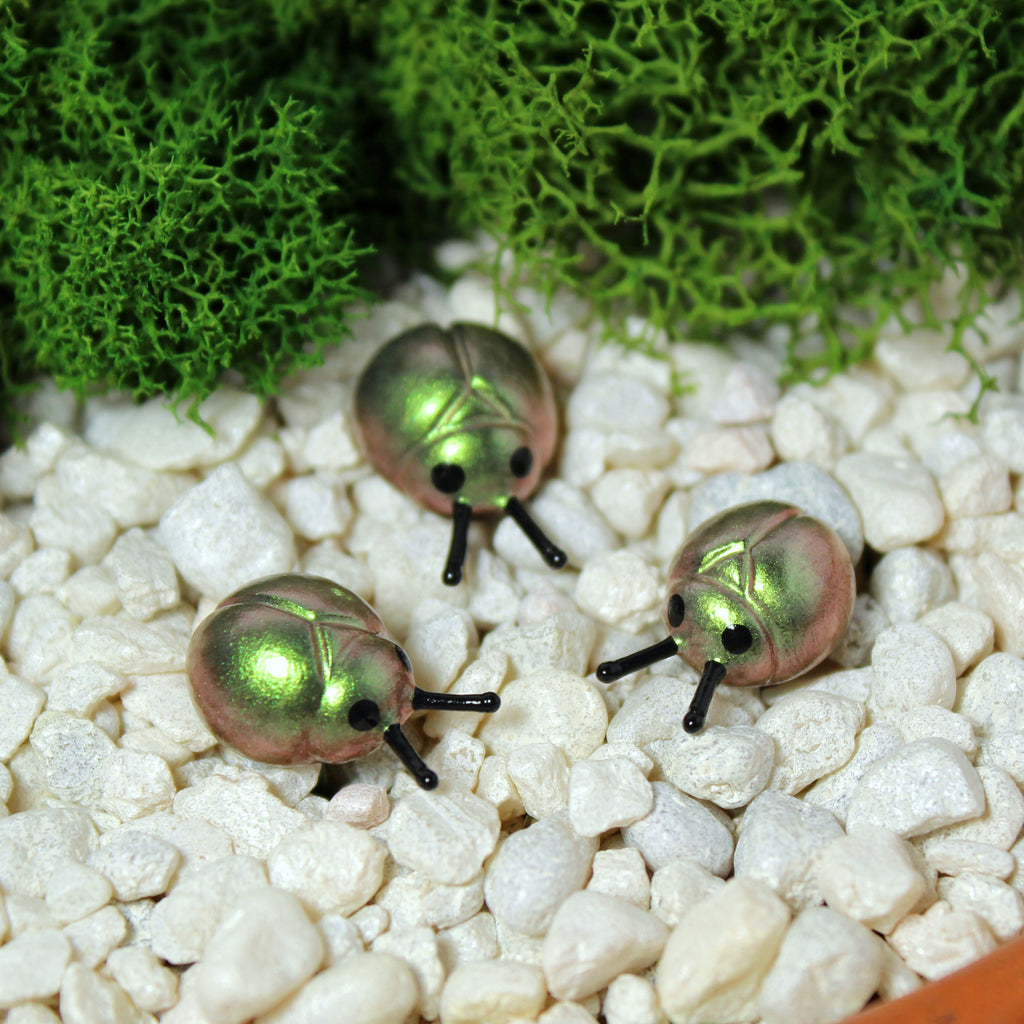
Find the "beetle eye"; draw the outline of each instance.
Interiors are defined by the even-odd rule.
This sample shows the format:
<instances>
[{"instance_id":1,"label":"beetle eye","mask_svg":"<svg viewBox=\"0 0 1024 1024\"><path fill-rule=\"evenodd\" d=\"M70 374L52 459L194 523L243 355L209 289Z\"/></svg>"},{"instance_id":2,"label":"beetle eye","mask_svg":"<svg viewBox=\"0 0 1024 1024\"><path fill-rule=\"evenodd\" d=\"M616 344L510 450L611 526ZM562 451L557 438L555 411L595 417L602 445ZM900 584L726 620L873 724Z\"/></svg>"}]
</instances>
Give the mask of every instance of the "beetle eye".
<instances>
[{"instance_id":1,"label":"beetle eye","mask_svg":"<svg viewBox=\"0 0 1024 1024\"><path fill-rule=\"evenodd\" d=\"M528 476L531 471L533 463L533 457L529 448L525 447L519 447L512 455L510 459L510 469L514 476L518 478L524 478Z\"/></svg>"},{"instance_id":2,"label":"beetle eye","mask_svg":"<svg viewBox=\"0 0 1024 1024\"><path fill-rule=\"evenodd\" d=\"M406 652L400 647L396 645L396 648L400 662L407 671L412 672L412 664Z\"/></svg>"},{"instance_id":3,"label":"beetle eye","mask_svg":"<svg viewBox=\"0 0 1024 1024\"><path fill-rule=\"evenodd\" d=\"M667 610L667 619L670 627L675 628L682 624L685 614L685 605L682 597L677 594L673 594L668 601Z\"/></svg>"},{"instance_id":4,"label":"beetle eye","mask_svg":"<svg viewBox=\"0 0 1024 1024\"><path fill-rule=\"evenodd\" d=\"M721 635L722 645L729 654L741 654L747 651L752 645L753 637L749 628L741 624L735 624L724 629Z\"/></svg>"},{"instance_id":5,"label":"beetle eye","mask_svg":"<svg viewBox=\"0 0 1024 1024\"><path fill-rule=\"evenodd\" d=\"M348 721L350 726L357 731L367 731L377 726L380 720L380 709L376 702L368 699L362 699L353 704L348 713Z\"/></svg>"},{"instance_id":6,"label":"beetle eye","mask_svg":"<svg viewBox=\"0 0 1024 1024\"><path fill-rule=\"evenodd\" d=\"M465 471L460 467L453 464L438 464L431 470L431 480L435 488L443 493L450 494L457 492L463 485L465 481Z\"/></svg>"}]
</instances>

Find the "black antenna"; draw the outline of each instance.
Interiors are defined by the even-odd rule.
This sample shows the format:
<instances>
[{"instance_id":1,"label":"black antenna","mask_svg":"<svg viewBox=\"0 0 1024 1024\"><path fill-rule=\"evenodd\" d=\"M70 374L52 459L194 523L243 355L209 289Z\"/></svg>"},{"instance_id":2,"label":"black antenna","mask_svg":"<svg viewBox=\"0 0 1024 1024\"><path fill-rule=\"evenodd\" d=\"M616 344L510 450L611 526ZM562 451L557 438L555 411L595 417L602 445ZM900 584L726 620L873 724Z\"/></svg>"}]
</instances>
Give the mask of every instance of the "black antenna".
<instances>
[{"instance_id":1,"label":"black antenna","mask_svg":"<svg viewBox=\"0 0 1024 1024\"><path fill-rule=\"evenodd\" d=\"M708 710L716 688L726 675L725 665L710 659L705 665L695 693L688 710L683 720L683 729L689 733L697 733L703 728Z\"/></svg>"},{"instance_id":2,"label":"black antenna","mask_svg":"<svg viewBox=\"0 0 1024 1024\"><path fill-rule=\"evenodd\" d=\"M386 729L383 734L384 740L406 767L421 787L427 790L435 789L438 784L438 777L436 773L427 767L402 731L400 725L394 724Z\"/></svg>"},{"instance_id":3,"label":"black antenna","mask_svg":"<svg viewBox=\"0 0 1024 1024\"><path fill-rule=\"evenodd\" d=\"M455 501L453 505L453 527L451 543L447 561L441 578L445 584L451 586L457 585L462 579L462 567L465 560L467 547L467 537L472 508L467 502Z\"/></svg>"},{"instance_id":4,"label":"black antenna","mask_svg":"<svg viewBox=\"0 0 1024 1024\"><path fill-rule=\"evenodd\" d=\"M513 496L508 499L505 508L508 513L519 526L549 566L557 569L565 566L567 562L567 557L564 551L553 544L540 527L532 518L522 504Z\"/></svg>"},{"instance_id":5,"label":"black antenna","mask_svg":"<svg viewBox=\"0 0 1024 1024\"><path fill-rule=\"evenodd\" d=\"M678 653L678 645L673 637L669 636L653 645L617 660L603 662L596 668L596 676L599 681L609 683Z\"/></svg>"},{"instance_id":6,"label":"black antenna","mask_svg":"<svg viewBox=\"0 0 1024 1024\"><path fill-rule=\"evenodd\" d=\"M413 710L443 710L472 711L494 713L500 706L500 698L495 692L489 692L474 694L452 694L427 691L415 686L412 701Z\"/></svg>"}]
</instances>

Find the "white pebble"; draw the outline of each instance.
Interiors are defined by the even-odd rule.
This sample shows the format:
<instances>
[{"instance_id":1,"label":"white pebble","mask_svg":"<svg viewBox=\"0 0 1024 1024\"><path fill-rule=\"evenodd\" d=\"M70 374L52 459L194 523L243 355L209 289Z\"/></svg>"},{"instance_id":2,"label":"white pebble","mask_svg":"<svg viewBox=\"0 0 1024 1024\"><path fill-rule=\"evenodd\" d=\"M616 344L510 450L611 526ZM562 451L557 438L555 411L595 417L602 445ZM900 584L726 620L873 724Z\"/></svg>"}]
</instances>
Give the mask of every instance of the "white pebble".
<instances>
[{"instance_id":1,"label":"white pebble","mask_svg":"<svg viewBox=\"0 0 1024 1024\"><path fill-rule=\"evenodd\" d=\"M775 457L767 429L760 425L698 430L690 439L684 458L685 466L709 475L732 472L754 474L766 469Z\"/></svg>"},{"instance_id":2,"label":"white pebble","mask_svg":"<svg viewBox=\"0 0 1024 1024\"><path fill-rule=\"evenodd\" d=\"M598 892L622 899L645 910L649 908L651 884L642 856L633 848L599 850L594 856L591 877L586 887L587 891Z\"/></svg>"},{"instance_id":3,"label":"white pebble","mask_svg":"<svg viewBox=\"0 0 1024 1024\"><path fill-rule=\"evenodd\" d=\"M1024 601L1024 569L1020 565L1009 562L991 552L984 552L971 561L977 593L969 590L967 600L976 601L994 622L996 647L1014 656L1024 656L1024 620L1019 613ZM957 555L950 555L950 561L955 573ZM961 590L965 590L965 583L960 580Z\"/></svg>"},{"instance_id":4,"label":"white pebble","mask_svg":"<svg viewBox=\"0 0 1024 1024\"><path fill-rule=\"evenodd\" d=\"M599 991L620 973L640 970L650 965L660 955L669 933L662 922L652 914L618 898L590 891L583 891L570 896L555 913L544 942L543 967L549 990L557 999L579 999Z\"/></svg>"},{"instance_id":5,"label":"white pebble","mask_svg":"<svg viewBox=\"0 0 1024 1024\"><path fill-rule=\"evenodd\" d=\"M953 707L956 696L956 677L952 656L947 646L933 631L916 623L902 623L880 633L873 649L871 663L875 675L869 705L895 718L907 710L924 705L937 705L948 709Z\"/></svg>"},{"instance_id":6,"label":"white pebble","mask_svg":"<svg viewBox=\"0 0 1024 1024\"><path fill-rule=\"evenodd\" d=\"M76 960L88 967L93 968L102 964L112 950L123 942L127 934L127 924L125 918L116 907L108 905L88 916L65 926L63 932L72 944Z\"/></svg>"},{"instance_id":7,"label":"white pebble","mask_svg":"<svg viewBox=\"0 0 1024 1024\"><path fill-rule=\"evenodd\" d=\"M943 739L924 739L907 744L894 753L872 764L864 774L853 793L847 814L847 828L859 824L872 824L889 828L906 838L931 832L944 826L980 816L985 808L985 791L978 773L958 748Z\"/></svg>"},{"instance_id":8,"label":"white pebble","mask_svg":"<svg viewBox=\"0 0 1024 1024\"><path fill-rule=\"evenodd\" d=\"M984 920L1000 942L1005 942L1019 934L1024 926L1024 897L1013 888L1002 881L986 874L965 873L956 877L940 879L938 885L939 896L957 910L974 912Z\"/></svg>"},{"instance_id":9,"label":"white pebble","mask_svg":"<svg viewBox=\"0 0 1024 1024\"><path fill-rule=\"evenodd\" d=\"M990 402L982 415L982 438L986 448L1012 472L1018 474L1024 472L1024 458L1021 453L1024 442L1024 410L1020 404L1020 395L1007 395L1001 403Z\"/></svg>"},{"instance_id":10,"label":"white pebble","mask_svg":"<svg viewBox=\"0 0 1024 1024\"><path fill-rule=\"evenodd\" d=\"M71 806L24 810L0 819L0 885L5 893L43 898L52 873L69 860L79 862L84 861L97 842L97 830L86 810Z\"/></svg>"},{"instance_id":11,"label":"white pebble","mask_svg":"<svg viewBox=\"0 0 1024 1024\"><path fill-rule=\"evenodd\" d=\"M876 990L881 978L882 956L870 931L863 926L826 907L812 907L802 911L794 920L781 945L775 962L763 981L757 1003L765 1024L829 1024L861 1009Z\"/></svg>"},{"instance_id":12,"label":"white pebble","mask_svg":"<svg viewBox=\"0 0 1024 1024\"><path fill-rule=\"evenodd\" d=\"M640 556L625 549L597 557L589 562L578 576L574 597L581 608L602 622L615 625L652 608L660 601L662 588L657 572Z\"/></svg>"},{"instance_id":13,"label":"white pebble","mask_svg":"<svg viewBox=\"0 0 1024 1024\"><path fill-rule=\"evenodd\" d=\"M761 983L770 968L789 924L791 914L785 903L765 885L750 879L736 878L726 883L720 890L695 906L670 935L657 968L656 985L661 1006L674 1024L701 1024L706 1021L727 1020L748 1021L757 1019L756 997Z\"/></svg>"},{"instance_id":14,"label":"white pebble","mask_svg":"<svg viewBox=\"0 0 1024 1024\"><path fill-rule=\"evenodd\" d=\"M55 869L46 886L46 905L58 922L64 924L81 919L106 905L111 899L112 887L109 881L94 868L71 861L67 861Z\"/></svg>"},{"instance_id":15,"label":"white pebble","mask_svg":"<svg viewBox=\"0 0 1024 1024\"><path fill-rule=\"evenodd\" d=\"M928 864L940 874L952 876L968 873L982 874L1004 879L1009 877L1017 867L1016 859L1012 853L986 843L981 843L970 840L937 836L927 838L920 843L922 852Z\"/></svg>"},{"instance_id":16,"label":"white pebble","mask_svg":"<svg viewBox=\"0 0 1024 1024\"><path fill-rule=\"evenodd\" d=\"M570 788L570 770L561 748L546 742L525 745L514 749L508 754L506 764L507 776L519 794L525 813L536 820L565 809L569 800Z\"/></svg>"},{"instance_id":17,"label":"white pebble","mask_svg":"<svg viewBox=\"0 0 1024 1024\"><path fill-rule=\"evenodd\" d=\"M106 554L117 536L118 527L111 515L102 508L88 502L76 501L54 482L54 486L38 489L28 523L39 547L67 548L81 563L94 563Z\"/></svg>"},{"instance_id":18,"label":"white pebble","mask_svg":"<svg viewBox=\"0 0 1024 1024\"><path fill-rule=\"evenodd\" d=\"M566 408L566 422L569 429L588 428L610 433L610 429L639 431L655 429L663 423L669 411L668 401L662 395L637 378L619 373L594 373L583 377L574 388Z\"/></svg>"},{"instance_id":19,"label":"white pebble","mask_svg":"<svg viewBox=\"0 0 1024 1024\"><path fill-rule=\"evenodd\" d=\"M495 923L491 913L481 912L458 925L438 932L438 949L445 967L450 973L463 964L474 963L496 959L500 952L497 940Z\"/></svg>"},{"instance_id":20,"label":"white pebble","mask_svg":"<svg viewBox=\"0 0 1024 1024\"><path fill-rule=\"evenodd\" d=\"M951 601L927 612L921 619L921 624L935 631L948 646L953 657L955 670L958 677L962 676L967 669L992 653L994 640L994 625L990 617L981 610L958 601Z\"/></svg>"},{"instance_id":21,"label":"white pebble","mask_svg":"<svg viewBox=\"0 0 1024 1024\"><path fill-rule=\"evenodd\" d=\"M939 738L947 740L962 750L969 759L973 759L977 750L977 742L972 724L968 718L939 706L932 705L913 708L895 717L896 724L905 741L909 743L919 739L930 738Z\"/></svg>"},{"instance_id":22,"label":"white pebble","mask_svg":"<svg viewBox=\"0 0 1024 1024\"><path fill-rule=\"evenodd\" d=\"M0 1008L7 1008L27 1000L47 999L57 994L61 984L62 974L71 956L71 944L62 933L50 928L23 933L0 948Z\"/></svg>"},{"instance_id":23,"label":"white pebble","mask_svg":"<svg viewBox=\"0 0 1024 1024\"><path fill-rule=\"evenodd\" d=\"M274 494L275 498L281 503L286 518L297 535L308 541L314 542L341 535L347 528L352 516L352 508L347 496L344 484L340 480L320 473L294 477L279 485Z\"/></svg>"},{"instance_id":24,"label":"white pebble","mask_svg":"<svg viewBox=\"0 0 1024 1024\"><path fill-rule=\"evenodd\" d=\"M71 614L53 595L33 594L22 599L15 609L8 631L7 654L15 672L29 682L47 682L56 669L66 660L75 630Z\"/></svg>"},{"instance_id":25,"label":"white pebble","mask_svg":"<svg viewBox=\"0 0 1024 1024\"><path fill-rule=\"evenodd\" d=\"M665 1024L666 1019L659 1004L656 989L646 978L631 974L621 974L610 983L602 1003L602 1013L607 1024Z\"/></svg>"},{"instance_id":26,"label":"white pebble","mask_svg":"<svg viewBox=\"0 0 1024 1024\"><path fill-rule=\"evenodd\" d=\"M151 674L183 671L188 640L191 630L183 611L172 610L143 623L122 610L112 615L91 616L83 620L71 637L69 660L73 662L93 661L115 672Z\"/></svg>"},{"instance_id":27,"label":"white pebble","mask_svg":"<svg viewBox=\"0 0 1024 1024\"><path fill-rule=\"evenodd\" d=\"M388 953L368 953L358 952L315 976L294 995L269 1012L258 1018L257 1024L331 1024L343 1020L348 1024L404 1024L415 1009L419 1000L415 976L409 966L401 959Z\"/></svg>"},{"instance_id":28,"label":"white pebble","mask_svg":"<svg viewBox=\"0 0 1024 1024\"><path fill-rule=\"evenodd\" d=\"M882 335L873 349L874 356L882 368L902 389L910 391L926 391L944 388L956 388L963 384L971 370L968 361L962 353L949 349L944 338L933 332L918 330L914 334Z\"/></svg>"},{"instance_id":29,"label":"white pebble","mask_svg":"<svg viewBox=\"0 0 1024 1024\"><path fill-rule=\"evenodd\" d=\"M982 660L963 682L957 710L971 720L982 737L1005 732L1024 732L1024 660L1013 655L998 651Z\"/></svg>"},{"instance_id":30,"label":"white pebble","mask_svg":"<svg viewBox=\"0 0 1024 1024\"><path fill-rule=\"evenodd\" d=\"M610 757L597 760L584 760L573 765L569 779L568 796L569 817L573 827L580 835L596 836L611 829L631 825L650 813L655 801L652 786L633 762L623 757Z\"/></svg>"},{"instance_id":31,"label":"white pebble","mask_svg":"<svg viewBox=\"0 0 1024 1024\"><path fill-rule=\"evenodd\" d=\"M805 461L827 470L833 467L836 461L845 449L846 443L844 432L837 422L807 399L795 393L791 393L784 396L776 405L770 428L770 438L779 458L788 462Z\"/></svg>"},{"instance_id":32,"label":"white pebble","mask_svg":"<svg viewBox=\"0 0 1024 1024\"><path fill-rule=\"evenodd\" d=\"M45 766L47 784L55 795L72 802L95 808L100 800L102 787L98 774L101 763L114 754L116 747L110 737L90 721L60 712L44 711L36 720L30 739L33 749Z\"/></svg>"},{"instance_id":33,"label":"white pebble","mask_svg":"<svg viewBox=\"0 0 1024 1024\"><path fill-rule=\"evenodd\" d=\"M441 992L446 977L435 934L430 927L415 927L403 930L392 928L373 941L372 951L379 953L390 953L400 958L410 966L416 979L419 992L420 1013L423 1018L432 1021L438 1017Z\"/></svg>"},{"instance_id":34,"label":"white pebble","mask_svg":"<svg viewBox=\"0 0 1024 1024\"><path fill-rule=\"evenodd\" d=\"M933 838L953 838L989 844L1008 851L1015 843L1024 824L1024 796L1017 785L1007 772L996 766L978 766L976 770L984 790L985 806L982 814L968 821L935 831L922 845L926 844Z\"/></svg>"},{"instance_id":35,"label":"white pebble","mask_svg":"<svg viewBox=\"0 0 1024 1024\"><path fill-rule=\"evenodd\" d=\"M254 578L290 570L295 560L294 539L290 528L273 506L249 484L234 464L226 463L184 494L161 517L157 537L169 553L184 579L204 595L219 600Z\"/></svg>"},{"instance_id":36,"label":"white pebble","mask_svg":"<svg viewBox=\"0 0 1024 1024\"><path fill-rule=\"evenodd\" d=\"M544 934L557 908L573 893L582 889L590 873L592 859L597 849L597 840L580 836L570 827L566 814L557 814L536 822L510 835L499 848L487 871L484 888L488 906L498 922L525 935L539 936Z\"/></svg>"},{"instance_id":37,"label":"white pebble","mask_svg":"<svg viewBox=\"0 0 1024 1024\"><path fill-rule=\"evenodd\" d=\"M41 477L51 471L59 455L66 449L70 442L66 433L58 427L50 423L40 423L25 440L24 446L10 446L0 457L0 490L8 499L31 498Z\"/></svg>"},{"instance_id":38,"label":"white pebble","mask_svg":"<svg viewBox=\"0 0 1024 1024\"><path fill-rule=\"evenodd\" d=\"M926 881L916 869L905 843L891 831L871 826L861 826L850 833L836 838L821 851L816 864L816 878L826 903L835 910L882 934L891 931L902 917L913 909L926 890Z\"/></svg>"},{"instance_id":39,"label":"white pebble","mask_svg":"<svg viewBox=\"0 0 1024 1024\"><path fill-rule=\"evenodd\" d=\"M213 1024L240 1024L269 1009L300 987L320 967L324 954L324 942L293 895L268 888L250 894L240 901L221 923L207 944L202 961L196 967L196 995L200 1006Z\"/></svg>"},{"instance_id":40,"label":"white pebble","mask_svg":"<svg viewBox=\"0 0 1024 1024\"><path fill-rule=\"evenodd\" d=\"M768 885L793 907L798 910L822 901L822 896L815 874L817 860L823 848L843 832L833 815L824 810L773 790L766 790L746 808L735 852L735 874L739 877L753 878Z\"/></svg>"},{"instance_id":41,"label":"white pebble","mask_svg":"<svg viewBox=\"0 0 1024 1024\"><path fill-rule=\"evenodd\" d=\"M0 717L0 759L6 760L10 758L29 735L47 698L41 689L12 675L8 675L0 680L0 704L4 709L4 713Z\"/></svg>"},{"instance_id":42,"label":"white pebble","mask_svg":"<svg viewBox=\"0 0 1024 1024\"><path fill-rule=\"evenodd\" d=\"M500 711L486 719L477 734L492 753L507 755L515 748L528 743L550 742L562 748L571 764L588 756L603 742L608 720L606 706L595 684L572 672L552 669L513 679L504 686L501 693L502 705Z\"/></svg>"},{"instance_id":43,"label":"white pebble","mask_svg":"<svg viewBox=\"0 0 1024 1024\"><path fill-rule=\"evenodd\" d=\"M414 667L417 684L427 690L446 691L462 670L472 650L478 646L478 636L470 615L464 610L433 599L426 599L412 614L404 647Z\"/></svg>"},{"instance_id":44,"label":"white pebble","mask_svg":"<svg viewBox=\"0 0 1024 1024\"><path fill-rule=\"evenodd\" d=\"M296 895L308 910L318 915L329 911L349 915L367 903L382 883L386 853L384 845L368 833L338 821L325 821L284 837L267 858L267 872L272 885Z\"/></svg>"},{"instance_id":45,"label":"white pebble","mask_svg":"<svg viewBox=\"0 0 1024 1024\"><path fill-rule=\"evenodd\" d=\"M72 963L68 968L62 980L59 1003L60 1015L64 1024L136 1024L139 1014L123 990L115 983L78 963Z\"/></svg>"},{"instance_id":46,"label":"white pebble","mask_svg":"<svg viewBox=\"0 0 1024 1024\"><path fill-rule=\"evenodd\" d=\"M895 457L865 453L846 454L836 463L835 476L849 493L862 517L865 540L877 550L883 552L924 541L938 533L944 523L945 513L932 478L917 461L909 457Z\"/></svg>"},{"instance_id":47,"label":"white pebble","mask_svg":"<svg viewBox=\"0 0 1024 1024\"><path fill-rule=\"evenodd\" d=\"M217 739L196 709L187 676L184 672L135 675L129 677L130 684L122 693L123 706L134 714L156 726L171 739L197 754L217 744Z\"/></svg>"},{"instance_id":48,"label":"white pebble","mask_svg":"<svg viewBox=\"0 0 1024 1024\"><path fill-rule=\"evenodd\" d=\"M500 819L504 822L517 817L525 813L525 808L515 785L508 774L508 763L506 758L498 755L488 755L481 766L475 791L477 795L491 803L498 811Z\"/></svg>"},{"instance_id":49,"label":"white pebble","mask_svg":"<svg viewBox=\"0 0 1024 1024\"><path fill-rule=\"evenodd\" d=\"M119 600L128 613L141 620L150 619L160 611L171 608L178 604L180 597L176 570L166 550L141 529L133 528L119 537L108 557Z\"/></svg>"},{"instance_id":50,"label":"white pebble","mask_svg":"<svg viewBox=\"0 0 1024 1024\"><path fill-rule=\"evenodd\" d=\"M463 884L473 878L496 845L500 824L497 813L493 806L471 793L455 790L449 792L415 792L404 797L393 808L388 824L388 846L392 856L399 863L423 873L437 882L449 884Z\"/></svg>"},{"instance_id":51,"label":"white pebble","mask_svg":"<svg viewBox=\"0 0 1024 1024\"><path fill-rule=\"evenodd\" d=\"M526 964L502 961L495 961L488 963L472 963L457 967L446 982L441 996L440 1017L442 1024L506 1024L517 1019L533 1020L545 1005L546 995L544 975L538 967Z\"/></svg>"},{"instance_id":52,"label":"white pebble","mask_svg":"<svg viewBox=\"0 0 1024 1024\"><path fill-rule=\"evenodd\" d=\"M907 916L887 939L893 948L913 970L930 980L935 980L963 967L996 948L997 941L983 919L971 911L955 910L946 902L940 901L923 914Z\"/></svg>"},{"instance_id":53,"label":"white pebble","mask_svg":"<svg viewBox=\"0 0 1024 1024\"><path fill-rule=\"evenodd\" d=\"M653 518L659 509L670 484L668 477L659 470L631 468L610 469L592 487L591 494L594 504L610 525L627 539L639 539L647 533Z\"/></svg>"},{"instance_id":54,"label":"white pebble","mask_svg":"<svg viewBox=\"0 0 1024 1024\"><path fill-rule=\"evenodd\" d=\"M487 635L481 647L481 653L490 656L504 656L511 676L526 676L554 668L561 669L579 675L586 675L597 628L589 617L575 610L551 609L538 618L527 618L520 613L520 625L500 627Z\"/></svg>"},{"instance_id":55,"label":"white pebble","mask_svg":"<svg viewBox=\"0 0 1024 1024\"><path fill-rule=\"evenodd\" d=\"M788 794L797 794L818 779L846 763L854 753L856 736L864 723L864 709L859 703L829 693L806 690L788 695L768 709L758 720L757 729L774 739L776 752L775 766L768 784L772 788Z\"/></svg>"},{"instance_id":56,"label":"white pebble","mask_svg":"<svg viewBox=\"0 0 1024 1024\"><path fill-rule=\"evenodd\" d=\"M878 603L890 624L914 622L931 610L951 600L954 595L953 577L949 567L935 552L915 546L897 548L884 554L872 571L870 581L870 593Z\"/></svg>"},{"instance_id":57,"label":"white pebble","mask_svg":"<svg viewBox=\"0 0 1024 1024\"><path fill-rule=\"evenodd\" d=\"M1005 512L1012 506L1012 494L1007 466L999 459L985 452L962 460L942 474L938 481L939 491L949 516L954 517L989 515Z\"/></svg>"},{"instance_id":58,"label":"white pebble","mask_svg":"<svg viewBox=\"0 0 1024 1024\"><path fill-rule=\"evenodd\" d=\"M34 547L34 540L32 532L27 525L16 522L6 515L0 513L0 577L8 578L32 551Z\"/></svg>"},{"instance_id":59,"label":"white pebble","mask_svg":"<svg viewBox=\"0 0 1024 1024\"><path fill-rule=\"evenodd\" d=\"M124 990L138 1009L155 1012L167 1009L177 1002L178 979L175 973L162 964L152 952L143 946L129 945L112 951L107 958L106 964L113 978Z\"/></svg>"},{"instance_id":60,"label":"white pebble","mask_svg":"<svg viewBox=\"0 0 1024 1024\"><path fill-rule=\"evenodd\" d=\"M11 574L10 583L18 597L31 593L54 593L71 573L72 557L70 552L61 548L42 547L28 555Z\"/></svg>"},{"instance_id":61,"label":"white pebble","mask_svg":"<svg viewBox=\"0 0 1024 1024\"><path fill-rule=\"evenodd\" d=\"M390 812L390 806L386 791L379 786L363 783L352 783L341 788L330 800L325 816L329 820L337 820L357 828L372 828L386 820Z\"/></svg>"},{"instance_id":62,"label":"white pebble","mask_svg":"<svg viewBox=\"0 0 1024 1024\"><path fill-rule=\"evenodd\" d=\"M85 717L90 715L101 702L119 693L127 683L124 677L97 664L85 662L66 665L55 674L49 686L47 701L47 708L52 711L68 711Z\"/></svg>"},{"instance_id":63,"label":"white pebble","mask_svg":"<svg viewBox=\"0 0 1024 1024\"><path fill-rule=\"evenodd\" d=\"M650 884L650 898L651 910L671 928L675 927L694 906L717 891L725 884L723 879L713 874L695 860L681 858L670 862L654 872Z\"/></svg>"},{"instance_id":64,"label":"white pebble","mask_svg":"<svg viewBox=\"0 0 1024 1024\"><path fill-rule=\"evenodd\" d=\"M648 815L622 830L623 839L627 845L638 849L649 867L656 870L681 857L688 857L698 861L713 873L725 877L732 863L733 839L729 830L714 813L698 801L680 792L669 783L655 782L652 786L654 797L653 807Z\"/></svg>"},{"instance_id":65,"label":"white pebble","mask_svg":"<svg viewBox=\"0 0 1024 1024\"><path fill-rule=\"evenodd\" d=\"M164 894L181 860L180 852L170 843L154 835L138 831L127 830L119 833L108 833L101 842L101 847L89 857L89 866L102 874L111 883L118 899L126 902Z\"/></svg>"}]
</instances>

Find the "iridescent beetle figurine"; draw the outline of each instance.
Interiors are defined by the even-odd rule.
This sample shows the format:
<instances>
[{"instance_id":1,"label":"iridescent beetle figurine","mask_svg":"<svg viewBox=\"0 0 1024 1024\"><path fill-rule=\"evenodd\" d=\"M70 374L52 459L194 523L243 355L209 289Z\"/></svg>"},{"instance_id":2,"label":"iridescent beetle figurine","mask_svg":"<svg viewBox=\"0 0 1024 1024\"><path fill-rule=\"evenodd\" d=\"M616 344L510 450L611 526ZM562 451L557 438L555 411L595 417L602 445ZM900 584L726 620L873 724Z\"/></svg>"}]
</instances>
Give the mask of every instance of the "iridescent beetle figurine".
<instances>
[{"instance_id":1,"label":"iridescent beetle figurine","mask_svg":"<svg viewBox=\"0 0 1024 1024\"><path fill-rule=\"evenodd\" d=\"M702 729L716 686L724 680L737 687L784 683L812 668L830 653L848 628L855 595L854 569L847 548L831 528L791 505L768 500L735 506L707 520L688 539L670 566L664 618L670 633L662 642L618 660L601 663L596 672L598 680L608 683L676 653L700 673L700 681L683 723L684 729L692 734Z\"/></svg>"},{"instance_id":2,"label":"iridescent beetle figurine","mask_svg":"<svg viewBox=\"0 0 1024 1024\"><path fill-rule=\"evenodd\" d=\"M225 599L195 630L187 652L187 671L198 708L214 733L222 740L254 760L280 764L341 763L364 756L386 742L425 790L437 787L437 775L423 763L400 727L414 710L433 709L493 712L501 705L496 693L455 695L427 692L414 686L410 662L404 651L390 638L374 610L358 596L325 578L300 574L283 574L256 580Z\"/></svg>"},{"instance_id":3,"label":"iridescent beetle figurine","mask_svg":"<svg viewBox=\"0 0 1024 1024\"><path fill-rule=\"evenodd\" d=\"M380 474L433 511L453 516L452 540L442 579L451 586L460 583L471 513L504 510L513 517L549 565L556 568L566 565L566 555L545 536L520 502L533 491L556 445L556 413L551 386L542 368L527 350L503 333L481 326L457 322L446 330L434 324L420 325L386 343L361 373L355 396L356 416L366 452Z\"/></svg>"}]
</instances>

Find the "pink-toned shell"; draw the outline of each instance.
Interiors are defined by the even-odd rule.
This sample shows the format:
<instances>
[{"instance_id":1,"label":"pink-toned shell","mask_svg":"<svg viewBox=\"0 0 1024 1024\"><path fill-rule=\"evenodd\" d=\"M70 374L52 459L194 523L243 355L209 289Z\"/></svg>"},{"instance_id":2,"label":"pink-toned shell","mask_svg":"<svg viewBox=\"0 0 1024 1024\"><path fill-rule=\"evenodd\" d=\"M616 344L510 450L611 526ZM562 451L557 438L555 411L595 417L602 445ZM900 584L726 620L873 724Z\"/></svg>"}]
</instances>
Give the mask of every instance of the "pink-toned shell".
<instances>
[{"instance_id":1,"label":"pink-toned shell","mask_svg":"<svg viewBox=\"0 0 1024 1024\"><path fill-rule=\"evenodd\" d=\"M807 671L830 654L848 627L856 592L853 566L845 545L831 528L794 506L772 501L759 501L731 508L705 522L689 537L670 567L668 589L682 597L686 612L680 626L674 627L665 619L671 635L678 641L680 656L699 672L710 659L726 665L726 682L731 685L766 685L784 682ZM723 647L722 630L735 622L749 626L756 641L744 654L731 654Z\"/></svg>"}]
</instances>

